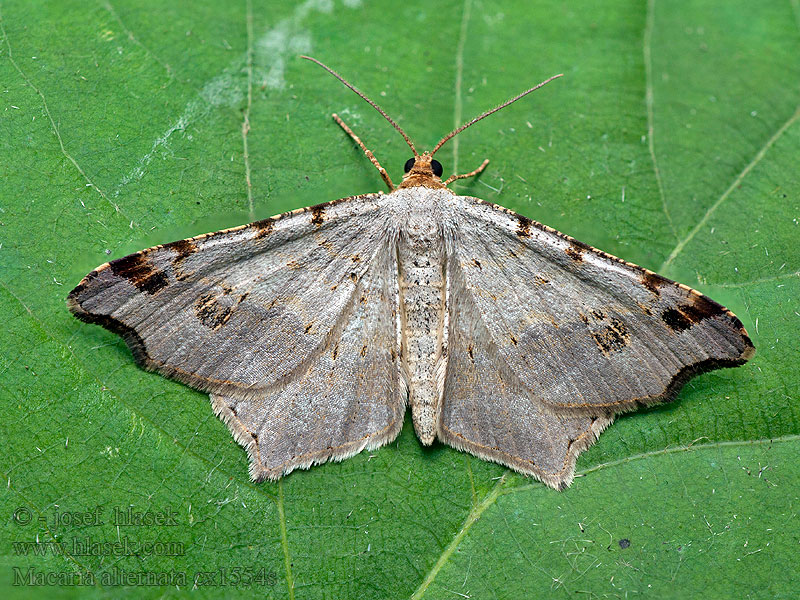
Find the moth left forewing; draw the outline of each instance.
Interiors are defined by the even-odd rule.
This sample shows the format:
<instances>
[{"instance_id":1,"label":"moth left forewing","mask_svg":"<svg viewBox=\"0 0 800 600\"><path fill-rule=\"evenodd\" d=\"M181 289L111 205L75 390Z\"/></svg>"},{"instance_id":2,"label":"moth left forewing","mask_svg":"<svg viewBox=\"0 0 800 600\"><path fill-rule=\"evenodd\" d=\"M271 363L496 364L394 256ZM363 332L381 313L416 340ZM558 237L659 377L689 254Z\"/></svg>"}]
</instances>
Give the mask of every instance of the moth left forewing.
<instances>
[{"instance_id":1,"label":"moth left forewing","mask_svg":"<svg viewBox=\"0 0 800 600\"><path fill-rule=\"evenodd\" d=\"M85 277L69 296L70 309L80 318L123 334L140 364L210 393L215 411L250 455L250 473L253 480L276 479L295 469L347 456L388 443L401 431L406 399L399 381L396 322L397 293L395 241L386 222L384 196L375 193L301 209L248 225L151 248L103 265Z\"/></svg>"},{"instance_id":2,"label":"moth left forewing","mask_svg":"<svg viewBox=\"0 0 800 600\"><path fill-rule=\"evenodd\" d=\"M343 318L355 301L357 284L384 238L380 194L344 199L299 210L247 225L147 249L100 266L84 278L68 297L69 309L82 320L99 324L123 336L140 364L202 390L220 393L257 393L303 369L323 348L327 339L342 327Z\"/></svg>"},{"instance_id":3,"label":"moth left forewing","mask_svg":"<svg viewBox=\"0 0 800 600\"><path fill-rule=\"evenodd\" d=\"M730 311L694 290L592 248L554 230L501 207L470 197L455 197L452 209L464 216L454 218L450 260L456 264L500 358L542 403L560 410L592 411L596 414L611 414L668 398L692 373L745 363L754 349L740 321Z\"/></svg>"}]
</instances>

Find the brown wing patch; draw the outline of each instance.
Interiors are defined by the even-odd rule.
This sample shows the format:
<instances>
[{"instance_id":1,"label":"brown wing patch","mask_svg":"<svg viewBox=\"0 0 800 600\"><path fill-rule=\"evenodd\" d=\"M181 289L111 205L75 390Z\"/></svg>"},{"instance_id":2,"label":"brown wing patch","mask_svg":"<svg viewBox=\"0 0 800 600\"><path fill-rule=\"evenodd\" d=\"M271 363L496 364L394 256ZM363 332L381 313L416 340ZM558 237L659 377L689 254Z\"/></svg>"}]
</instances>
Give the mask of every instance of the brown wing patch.
<instances>
[{"instance_id":1,"label":"brown wing patch","mask_svg":"<svg viewBox=\"0 0 800 600\"><path fill-rule=\"evenodd\" d=\"M223 285L223 294L217 294L210 292L201 295L195 302L195 314L202 324L209 329L216 330L222 327L229 320L240 303L246 298L248 294L235 295L230 287Z\"/></svg>"},{"instance_id":2,"label":"brown wing patch","mask_svg":"<svg viewBox=\"0 0 800 600\"><path fill-rule=\"evenodd\" d=\"M114 274L129 281L141 291L146 292L152 295L156 293L167 286L169 282L166 274L162 271L158 269L141 253L136 253L110 262L109 266Z\"/></svg>"},{"instance_id":3,"label":"brown wing patch","mask_svg":"<svg viewBox=\"0 0 800 600\"><path fill-rule=\"evenodd\" d=\"M696 319L695 322L718 315L727 313L727 311L723 306L703 295L698 294L694 294L690 298L691 306L685 308Z\"/></svg>"},{"instance_id":4,"label":"brown wing patch","mask_svg":"<svg viewBox=\"0 0 800 600\"><path fill-rule=\"evenodd\" d=\"M673 283L670 280L653 272L645 271L642 276L641 283L657 297L661 296L660 295L659 287Z\"/></svg>"},{"instance_id":5,"label":"brown wing patch","mask_svg":"<svg viewBox=\"0 0 800 600\"><path fill-rule=\"evenodd\" d=\"M311 208L311 216L312 214L311 223L314 225L320 227L325 220L325 205L317 205Z\"/></svg>"},{"instance_id":6,"label":"brown wing patch","mask_svg":"<svg viewBox=\"0 0 800 600\"><path fill-rule=\"evenodd\" d=\"M169 243L163 245L163 248L171 250L176 254L174 261L179 261L184 259L198 250L193 240L189 239L185 239Z\"/></svg>"},{"instance_id":7,"label":"brown wing patch","mask_svg":"<svg viewBox=\"0 0 800 600\"><path fill-rule=\"evenodd\" d=\"M629 343L630 339L630 334L628 329L624 322L615 317L608 317L606 313L601 310L592 310L590 313L591 319L586 315L579 312L578 315L581 321L587 326L590 335L595 342L602 353L606 355L612 352L623 350ZM598 324L603 325L598 328Z\"/></svg>"},{"instance_id":8,"label":"brown wing patch","mask_svg":"<svg viewBox=\"0 0 800 600\"><path fill-rule=\"evenodd\" d=\"M169 243L163 245L163 248L175 252L175 256L172 262L175 279L181 281L187 279L194 272L190 271L184 271L183 266L183 261L197 251L197 247L195 243L192 239L185 239Z\"/></svg>"},{"instance_id":9,"label":"brown wing patch","mask_svg":"<svg viewBox=\"0 0 800 600\"><path fill-rule=\"evenodd\" d=\"M687 329L693 325L711 317L727 313L726 309L712 300L700 294L693 294L690 298L690 304L681 305L676 308L669 308L662 312L662 320L673 330L678 332Z\"/></svg>"},{"instance_id":10,"label":"brown wing patch","mask_svg":"<svg viewBox=\"0 0 800 600\"><path fill-rule=\"evenodd\" d=\"M259 239L265 237L271 233L274 229L274 218L270 218L254 222L249 225L256 231L256 239Z\"/></svg>"},{"instance_id":11,"label":"brown wing patch","mask_svg":"<svg viewBox=\"0 0 800 600\"><path fill-rule=\"evenodd\" d=\"M630 336L628 329L621 320L611 317L610 324L597 331L591 332L592 337L604 355L616 351L620 351L628 345Z\"/></svg>"},{"instance_id":12,"label":"brown wing patch","mask_svg":"<svg viewBox=\"0 0 800 600\"><path fill-rule=\"evenodd\" d=\"M662 319L668 327L674 331L679 332L691 327L692 323L683 313L682 311L670 308L662 312Z\"/></svg>"},{"instance_id":13,"label":"brown wing patch","mask_svg":"<svg viewBox=\"0 0 800 600\"><path fill-rule=\"evenodd\" d=\"M583 255L586 249L582 244L578 243L574 240L572 240L565 250L565 252L573 261L578 262L583 262Z\"/></svg>"},{"instance_id":14,"label":"brown wing patch","mask_svg":"<svg viewBox=\"0 0 800 600\"><path fill-rule=\"evenodd\" d=\"M515 214L517 218L518 222L517 235L520 237L530 237L530 230L532 222L530 219L521 215Z\"/></svg>"}]
</instances>

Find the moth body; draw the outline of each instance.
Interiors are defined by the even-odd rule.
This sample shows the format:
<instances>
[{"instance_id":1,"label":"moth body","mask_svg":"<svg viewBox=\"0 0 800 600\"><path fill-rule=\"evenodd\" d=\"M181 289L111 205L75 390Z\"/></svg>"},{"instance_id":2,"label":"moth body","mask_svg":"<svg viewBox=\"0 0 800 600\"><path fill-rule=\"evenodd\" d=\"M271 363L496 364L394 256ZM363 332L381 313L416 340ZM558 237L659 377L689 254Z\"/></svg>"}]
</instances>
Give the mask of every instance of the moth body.
<instances>
[{"instance_id":1,"label":"moth body","mask_svg":"<svg viewBox=\"0 0 800 600\"><path fill-rule=\"evenodd\" d=\"M421 442L426 445L432 444L436 436L436 426L442 390L437 377L437 367L446 357L445 344L446 296L445 259L441 221L437 214L439 196L452 194L448 191L441 191L418 187L413 187L394 191L392 200L406 217L400 228L397 247L399 287L401 355L405 362L403 370L406 374L414 428Z\"/></svg>"}]
</instances>

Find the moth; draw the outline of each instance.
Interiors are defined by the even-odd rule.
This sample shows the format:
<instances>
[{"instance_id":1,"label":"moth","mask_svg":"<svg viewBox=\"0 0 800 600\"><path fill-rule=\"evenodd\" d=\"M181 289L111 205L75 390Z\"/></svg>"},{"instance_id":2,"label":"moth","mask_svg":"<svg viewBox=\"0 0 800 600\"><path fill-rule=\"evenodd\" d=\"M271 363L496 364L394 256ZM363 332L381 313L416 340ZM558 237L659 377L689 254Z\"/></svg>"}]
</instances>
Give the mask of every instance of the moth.
<instances>
[{"instance_id":1,"label":"moth","mask_svg":"<svg viewBox=\"0 0 800 600\"><path fill-rule=\"evenodd\" d=\"M292 471L382 446L397 438L409 405L416 434L425 446L437 441L536 478L555 489L564 489L572 482L577 455L591 445L619 413L673 398L681 386L696 373L744 364L755 349L738 317L696 290L608 254L503 207L451 191L450 182L479 174L486 166L442 180L443 166L432 157L444 144L466 128L551 81L555 76L469 121L443 138L431 151L420 154L404 131L374 102L317 59L303 57L318 63L377 110L403 137L413 153L397 186L364 143L335 113L333 117L376 167L390 192L354 196L288 212L250 224L149 248L104 264L87 275L69 294L68 307L77 318L120 334L140 365L210 394L214 410L249 454L252 480L275 480Z\"/></svg>"}]
</instances>

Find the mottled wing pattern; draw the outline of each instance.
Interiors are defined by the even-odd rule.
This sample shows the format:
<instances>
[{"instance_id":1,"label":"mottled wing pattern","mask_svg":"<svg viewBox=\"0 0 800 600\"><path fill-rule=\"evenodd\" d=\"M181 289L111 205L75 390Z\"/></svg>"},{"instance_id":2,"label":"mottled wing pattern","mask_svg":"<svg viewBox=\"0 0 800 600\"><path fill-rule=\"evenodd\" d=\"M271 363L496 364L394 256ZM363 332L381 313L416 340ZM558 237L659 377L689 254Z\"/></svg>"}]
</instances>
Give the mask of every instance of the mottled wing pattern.
<instances>
[{"instance_id":1,"label":"mottled wing pattern","mask_svg":"<svg viewBox=\"0 0 800 600\"><path fill-rule=\"evenodd\" d=\"M602 252L501 207L470 197L455 197L451 216L443 227L447 237L450 296L450 340L439 435L448 442L535 476L552 485L570 482L577 452L589 446L616 413L669 398L691 375L711 369L742 364L752 356L753 347L739 320L728 310L694 290Z\"/></svg>"},{"instance_id":2,"label":"mottled wing pattern","mask_svg":"<svg viewBox=\"0 0 800 600\"><path fill-rule=\"evenodd\" d=\"M68 297L69 309L81 320L99 324L122 335L141 365L213 394L214 406L259 464L250 466L255 477L276 477L293 468L356 452L367 445L387 442L400 428L405 401L398 390L395 361L394 288L386 283L395 268L379 193L340 200L299 210L240 227L159 246L107 263L87 275ZM315 446L308 441L324 429L328 436ZM350 400L336 407L332 398ZM273 437L282 430L284 440Z\"/></svg>"}]
</instances>

